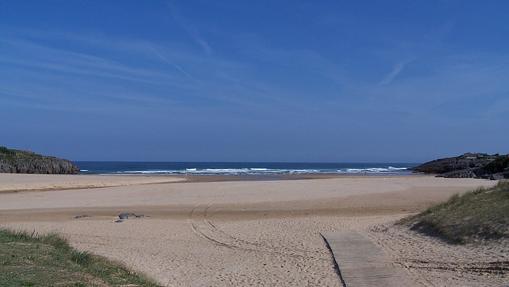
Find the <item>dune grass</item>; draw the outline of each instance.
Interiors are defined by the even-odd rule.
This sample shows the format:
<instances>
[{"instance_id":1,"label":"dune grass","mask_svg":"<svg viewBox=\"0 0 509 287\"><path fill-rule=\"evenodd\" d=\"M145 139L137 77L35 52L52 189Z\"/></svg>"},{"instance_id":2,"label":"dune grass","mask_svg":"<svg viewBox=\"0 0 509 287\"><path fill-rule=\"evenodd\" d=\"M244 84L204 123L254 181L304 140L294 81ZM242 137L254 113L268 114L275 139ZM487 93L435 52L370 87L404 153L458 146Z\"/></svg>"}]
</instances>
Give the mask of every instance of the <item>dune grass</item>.
<instances>
[{"instance_id":1,"label":"dune grass","mask_svg":"<svg viewBox=\"0 0 509 287\"><path fill-rule=\"evenodd\" d=\"M142 275L134 273L121 265L110 261L102 257L73 249L65 240L54 234L41 236L20 232L15 232L7 230L0 230L0 286L129 286L160 286Z\"/></svg>"},{"instance_id":2,"label":"dune grass","mask_svg":"<svg viewBox=\"0 0 509 287\"><path fill-rule=\"evenodd\" d=\"M399 223L408 225L411 229L428 235L437 236L450 243L461 244L475 242L481 240L490 240L504 238L509 238L509 181L500 181L495 187L487 189L480 189L460 195L455 195L445 202L432 207L419 214L404 219Z\"/></svg>"}]
</instances>

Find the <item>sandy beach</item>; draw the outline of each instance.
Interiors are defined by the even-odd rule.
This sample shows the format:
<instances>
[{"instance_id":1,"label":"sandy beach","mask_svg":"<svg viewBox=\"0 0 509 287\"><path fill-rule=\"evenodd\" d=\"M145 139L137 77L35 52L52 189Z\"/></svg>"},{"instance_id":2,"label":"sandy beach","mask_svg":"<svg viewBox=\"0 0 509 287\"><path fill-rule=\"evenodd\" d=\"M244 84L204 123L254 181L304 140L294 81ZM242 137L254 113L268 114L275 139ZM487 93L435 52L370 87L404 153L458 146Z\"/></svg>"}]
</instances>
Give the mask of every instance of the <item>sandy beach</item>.
<instances>
[{"instance_id":1,"label":"sandy beach","mask_svg":"<svg viewBox=\"0 0 509 287\"><path fill-rule=\"evenodd\" d=\"M489 266L496 261L509 261L509 249L505 243L494 243L488 246L452 246L393 225L398 219L446 199L452 195L482 186L489 187L497 182L474 179L449 179L426 176L345 176L317 179L254 181L183 181L179 178L160 176L78 176L17 175L1 174L0 179L0 226L43 233L56 232L69 239L73 246L122 262L132 269L145 273L165 286L342 286L329 251L324 244L321 233L354 230L365 235L386 252L396 267L404 271L417 286L503 286L509 279L504 273L490 271ZM115 223L119 212L131 212L144 216Z\"/></svg>"}]
</instances>

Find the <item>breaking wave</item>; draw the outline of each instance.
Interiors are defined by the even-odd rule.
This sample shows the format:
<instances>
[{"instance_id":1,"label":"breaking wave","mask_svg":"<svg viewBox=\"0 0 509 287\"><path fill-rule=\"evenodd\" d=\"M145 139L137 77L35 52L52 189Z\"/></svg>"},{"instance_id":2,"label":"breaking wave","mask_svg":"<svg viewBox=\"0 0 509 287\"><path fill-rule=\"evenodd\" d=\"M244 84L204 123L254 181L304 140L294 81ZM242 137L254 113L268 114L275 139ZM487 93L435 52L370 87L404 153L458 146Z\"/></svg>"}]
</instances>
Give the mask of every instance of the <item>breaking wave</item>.
<instances>
[{"instance_id":1,"label":"breaking wave","mask_svg":"<svg viewBox=\"0 0 509 287\"><path fill-rule=\"evenodd\" d=\"M394 167L390 166L388 167L356 168L332 169L292 169L258 168L190 168L174 170L169 169L155 170L136 170L120 171L114 172L120 174L170 174L187 175L185 174L194 175L263 175L306 174L363 174L361 173L370 174L379 174L383 173L392 174L407 171L407 168L403 167Z\"/></svg>"}]
</instances>

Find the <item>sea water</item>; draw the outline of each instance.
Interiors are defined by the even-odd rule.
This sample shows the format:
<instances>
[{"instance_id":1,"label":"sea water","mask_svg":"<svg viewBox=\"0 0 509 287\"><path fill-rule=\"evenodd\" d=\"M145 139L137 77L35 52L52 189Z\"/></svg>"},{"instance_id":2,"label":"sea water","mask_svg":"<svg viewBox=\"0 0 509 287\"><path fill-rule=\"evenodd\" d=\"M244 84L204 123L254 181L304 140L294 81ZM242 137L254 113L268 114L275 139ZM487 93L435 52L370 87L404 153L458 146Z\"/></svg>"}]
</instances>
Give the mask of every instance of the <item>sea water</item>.
<instances>
[{"instance_id":1,"label":"sea water","mask_svg":"<svg viewBox=\"0 0 509 287\"><path fill-rule=\"evenodd\" d=\"M408 169L418 164L410 163L299 163L277 162L109 162L79 161L75 162L83 174L165 174L188 175L274 175L297 174L388 174L403 175L412 173Z\"/></svg>"}]
</instances>

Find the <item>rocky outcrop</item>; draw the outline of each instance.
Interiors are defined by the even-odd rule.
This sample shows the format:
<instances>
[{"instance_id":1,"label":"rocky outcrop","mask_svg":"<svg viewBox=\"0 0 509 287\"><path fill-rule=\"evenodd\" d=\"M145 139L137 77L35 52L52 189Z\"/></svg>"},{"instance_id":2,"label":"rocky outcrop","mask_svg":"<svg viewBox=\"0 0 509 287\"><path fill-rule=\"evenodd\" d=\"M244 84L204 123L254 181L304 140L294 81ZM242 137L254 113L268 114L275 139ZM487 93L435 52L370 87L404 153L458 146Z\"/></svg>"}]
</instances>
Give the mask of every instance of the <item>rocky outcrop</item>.
<instances>
[{"instance_id":1,"label":"rocky outcrop","mask_svg":"<svg viewBox=\"0 0 509 287\"><path fill-rule=\"evenodd\" d=\"M481 153L467 153L460 156L435 160L425 163L411 169L415 172L420 172L428 174L435 174L440 177L455 178L475 178L500 179L509 178L509 155L492 155Z\"/></svg>"},{"instance_id":2,"label":"rocky outcrop","mask_svg":"<svg viewBox=\"0 0 509 287\"><path fill-rule=\"evenodd\" d=\"M18 173L41 174L74 174L79 173L79 168L70 161L53 157L39 155L31 152L5 148L6 147L0 147L0 173Z\"/></svg>"}]
</instances>

